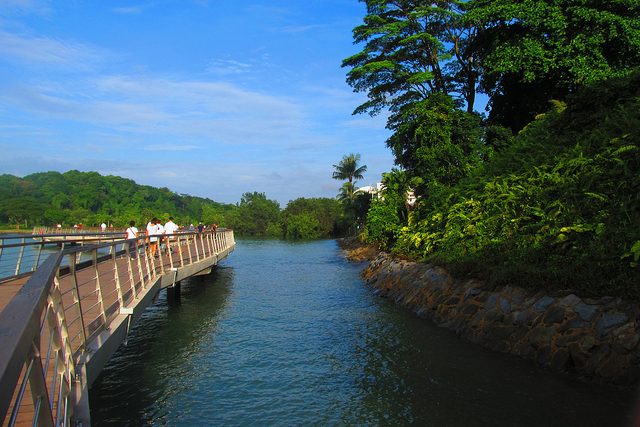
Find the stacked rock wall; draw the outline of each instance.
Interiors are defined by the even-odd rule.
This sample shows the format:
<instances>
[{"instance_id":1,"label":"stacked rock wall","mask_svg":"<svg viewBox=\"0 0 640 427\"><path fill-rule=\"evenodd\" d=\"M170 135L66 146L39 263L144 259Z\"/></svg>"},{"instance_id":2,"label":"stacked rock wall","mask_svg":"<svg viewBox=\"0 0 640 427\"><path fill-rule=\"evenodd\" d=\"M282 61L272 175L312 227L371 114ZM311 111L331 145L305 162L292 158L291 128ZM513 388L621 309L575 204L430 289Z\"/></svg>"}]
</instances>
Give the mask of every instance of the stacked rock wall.
<instances>
[{"instance_id":1,"label":"stacked rock wall","mask_svg":"<svg viewBox=\"0 0 640 427\"><path fill-rule=\"evenodd\" d=\"M634 384L640 377L640 333L638 329L639 307L607 296L599 299L583 299L573 294L554 296L531 292L517 287L506 287L500 290L484 289L483 283L475 280L460 281L454 279L443 269L435 266L396 259L381 252L363 272L363 276L379 295L388 297L413 310L418 314L452 330L466 339L497 351L511 353L534 361L541 366L557 371L574 371L588 378L621 384Z\"/></svg>"}]
</instances>

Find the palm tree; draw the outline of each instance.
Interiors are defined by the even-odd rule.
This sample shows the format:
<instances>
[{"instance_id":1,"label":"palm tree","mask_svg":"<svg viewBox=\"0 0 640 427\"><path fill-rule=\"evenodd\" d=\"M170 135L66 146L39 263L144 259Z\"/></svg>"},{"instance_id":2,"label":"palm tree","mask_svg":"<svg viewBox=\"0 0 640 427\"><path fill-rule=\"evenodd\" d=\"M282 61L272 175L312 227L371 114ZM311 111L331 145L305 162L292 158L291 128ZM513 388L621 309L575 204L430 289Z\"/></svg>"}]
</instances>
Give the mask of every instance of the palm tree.
<instances>
[{"instance_id":1,"label":"palm tree","mask_svg":"<svg viewBox=\"0 0 640 427\"><path fill-rule=\"evenodd\" d=\"M342 201L343 202L353 202L353 201L355 197L355 191L353 183L345 182L342 186L338 195L338 200Z\"/></svg>"},{"instance_id":2,"label":"palm tree","mask_svg":"<svg viewBox=\"0 0 640 427\"><path fill-rule=\"evenodd\" d=\"M333 165L335 170L332 177L337 180L347 180L351 188L353 188L355 179L363 179L363 174L367 169L367 165L359 166L357 165L360 160L360 154L351 154L343 156L338 165Z\"/></svg>"}]
</instances>

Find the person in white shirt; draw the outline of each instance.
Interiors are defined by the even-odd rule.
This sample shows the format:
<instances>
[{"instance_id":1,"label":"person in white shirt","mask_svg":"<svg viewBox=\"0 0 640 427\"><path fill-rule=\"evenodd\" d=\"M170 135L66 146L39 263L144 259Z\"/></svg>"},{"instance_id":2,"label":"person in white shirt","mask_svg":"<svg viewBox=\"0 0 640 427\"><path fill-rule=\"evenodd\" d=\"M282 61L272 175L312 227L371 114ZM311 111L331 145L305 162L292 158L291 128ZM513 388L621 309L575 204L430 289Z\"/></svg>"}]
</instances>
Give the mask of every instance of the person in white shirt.
<instances>
[{"instance_id":1,"label":"person in white shirt","mask_svg":"<svg viewBox=\"0 0 640 427\"><path fill-rule=\"evenodd\" d=\"M102 232L105 232L107 227L106 223L103 222L100 227Z\"/></svg>"},{"instance_id":2,"label":"person in white shirt","mask_svg":"<svg viewBox=\"0 0 640 427\"><path fill-rule=\"evenodd\" d=\"M130 221L129 226L126 230L126 239L129 240L129 255L131 259L136 259L137 255L137 239L136 241L138 234L138 230L135 226L135 221Z\"/></svg>"},{"instance_id":3,"label":"person in white shirt","mask_svg":"<svg viewBox=\"0 0 640 427\"><path fill-rule=\"evenodd\" d=\"M165 240L164 236L165 232L164 226L162 224L160 220L157 220L156 225L156 234L159 234L158 241L158 250L159 254L161 253L162 249L163 243Z\"/></svg>"},{"instance_id":4,"label":"person in white shirt","mask_svg":"<svg viewBox=\"0 0 640 427\"><path fill-rule=\"evenodd\" d=\"M150 255L154 257L158 257L158 234L160 234L157 225L160 221L154 217L147 225L146 229L146 233L148 237L149 241L149 245Z\"/></svg>"},{"instance_id":5,"label":"person in white shirt","mask_svg":"<svg viewBox=\"0 0 640 427\"><path fill-rule=\"evenodd\" d=\"M171 250L170 246L173 241L174 243L175 239L174 233L178 231L178 227L173 221L173 217L169 217L169 221L164 225L164 229L166 237L165 249L165 253L167 253Z\"/></svg>"}]
</instances>

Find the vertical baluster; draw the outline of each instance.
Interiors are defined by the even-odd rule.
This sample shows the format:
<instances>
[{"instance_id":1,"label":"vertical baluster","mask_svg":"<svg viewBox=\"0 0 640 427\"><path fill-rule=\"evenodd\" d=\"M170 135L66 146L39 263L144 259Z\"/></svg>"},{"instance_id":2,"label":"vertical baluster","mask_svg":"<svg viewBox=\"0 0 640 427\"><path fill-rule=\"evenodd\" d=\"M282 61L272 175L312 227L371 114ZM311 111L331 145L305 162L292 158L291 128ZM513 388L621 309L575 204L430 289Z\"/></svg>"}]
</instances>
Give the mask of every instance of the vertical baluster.
<instances>
[{"instance_id":1,"label":"vertical baluster","mask_svg":"<svg viewBox=\"0 0 640 427\"><path fill-rule=\"evenodd\" d=\"M82 339L81 348L84 349L86 348L87 340L86 329L85 324L84 313L82 309L81 297L79 287L77 276L76 263L79 253L75 252L69 255L69 259L71 271L71 275L73 280L73 285L72 291L75 305L77 305L78 313L79 313L82 331ZM59 278L58 281L59 284Z\"/></svg>"},{"instance_id":2,"label":"vertical baluster","mask_svg":"<svg viewBox=\"0 0 640 427\"><path fill-rule=\"evenodd\" d=\"M196 260L199 261L200 261L200 251L198 245L198 240L199 234L195 234L194 237L194 244L196 255Z\"/></svg>"},{"instance_id":3,"label":"vertical baluster","mask_svg":"<svg viewBox=\"0 0 640 427\"><path fill-rule=\"evenodd\" d=\"M20 270L21 264L23 258L25 245L25 238L22 238L22 244L20 248L19 255L17 262L15 271L15 275L18 275Z\"/></svg>"},{"instance_id":4,"label":"vertical baluster","mask_svg":"<svg viewBox=\"0 0 640 427\"><path fill-rule=\"evenodd\" d=\"M132 294L132 298L136 298L137 294L135 286L135 281L132 262L134 259L131 254L128 247L128 243L125 247L125 251L127 262L127 266L130 283ZM136 260L139 256L136 254ZM136 252L137 250L137 242L136 244Z\"/></svg>"},{"instance_id":5,"label":"vertical baluster","mask_svg":"<svg viewBox=\"0 0 640 427\"><path fill-rule=\"evenodd\" d=\"M124 307L124 300L121 285L117 260L116 256L117 250L114 250L111 255L111 259L114 265L114 270L115 282L118 296L119 306L120 308ZM113 244L109 247L113 248L117 244Z\"/></svg>"},{"instance_id":6,"label":"vertical baluster","mask_svg":"<svg viewBox=\"0 0 640 427\"><path fill-rule=\"evenodd\" d=\"M209 255L212 256L216 253L215 252L213 248L213 232L211 232L207 234L207 239L206 239L209 252Z\"/></svg>"},{"instance_id":7,"label":"vertical baluster","mask_svg":"<svg viewBox=\"0 0 640 427\"><path fill-rule=\"evenodd\" d=\"M107 320L102 292L100 281L98 263L97 257L98 259L97 249L95 248L91 250L92 261L95 275L95 288L100 308L100 314L102 318L103 324L106 328Z\"/></svg>"},{"instance_id":8,"label":"vertical baluster","mask_svg":"<svg viewBox=\"0 0 640 427\"><path fill-rule=\"evenodd\" d=\"M184 260L182 248L183 244L182 241L184 236L180 235L178 237L178 252L180 260L180 263L181 267L184 267Z\"/></svg>"},{"instance_id":9,"label":"vertical baluster","mask_svg":"<svg viewBox=\"0 0 640 427\"><path fill-rule=\"evenodd\" d=\"M39 263L41 256L42 249L44 245L44 237L41 238L41 243L42 244L38 245L38 250L35 262L33 268L32 266L32 271L35 271L39 265Z\"/></svg>"},{"instance_id":10,"label":"vertical baluster","mask_svg":"<svg viewBox=\"0 0 640 427\"><path fill-rule=\"evenodd\" d=\"M188 252L189 260L189 264L192 264L192 253L191 248L190 239L193 238L193 234L190 234L186 236L186 240Z\"/></svg>"}]
</instances>

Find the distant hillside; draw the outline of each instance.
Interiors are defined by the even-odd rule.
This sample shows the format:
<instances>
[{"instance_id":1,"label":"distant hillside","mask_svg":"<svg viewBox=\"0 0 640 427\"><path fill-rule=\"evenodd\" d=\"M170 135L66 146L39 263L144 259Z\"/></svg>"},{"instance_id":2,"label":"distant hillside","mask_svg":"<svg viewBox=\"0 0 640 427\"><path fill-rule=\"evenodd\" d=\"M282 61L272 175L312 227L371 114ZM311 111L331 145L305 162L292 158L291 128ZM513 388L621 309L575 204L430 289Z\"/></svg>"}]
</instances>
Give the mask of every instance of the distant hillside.
<instances>
[{"instance_id":1,"label":"distant hillside","mask_svg":"<svg viewBox=\"0 0 640 427\"><path fill-rule=\"evenodd\" d=\"M220 222L225 213L235 207L231 205L218 203L209 199L174 193L167 188L157 188L137 184L132 180L114 176L103 176L95 172L81 172L74 170L65 173L53 172L36 173L21 178L10 175L0 175L0 223L8 225L21 224L22 226L62 224L66 226L81 223L88 226L97 225L103 222L119 227L125 226L130 220L134 220L139 224L144 224L154 216L165 218L171 215L181 224L202 221L206 223Z\"/></svg>"}]
</instances>

